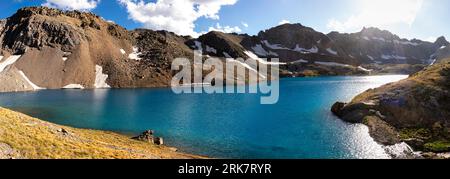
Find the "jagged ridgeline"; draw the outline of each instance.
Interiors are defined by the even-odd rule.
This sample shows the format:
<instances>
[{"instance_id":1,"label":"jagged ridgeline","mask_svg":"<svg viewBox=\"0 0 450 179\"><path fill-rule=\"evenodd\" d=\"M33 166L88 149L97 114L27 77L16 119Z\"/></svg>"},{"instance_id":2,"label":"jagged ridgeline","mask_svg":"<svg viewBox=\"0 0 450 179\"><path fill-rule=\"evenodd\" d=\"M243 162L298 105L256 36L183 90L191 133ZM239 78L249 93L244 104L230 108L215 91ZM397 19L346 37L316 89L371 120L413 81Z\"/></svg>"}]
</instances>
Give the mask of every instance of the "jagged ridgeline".
<instances>
[{"instance_id":1,"label":"jagged ridgeline","mask_svg":"<svg viewBox=\"0 0 450 179\"><path fill-rule=\"evenodd\" d=\"M335 32L324 34L299 24L285 24L260 32L256 37L243 34L229 34L218 32L211 32L201 36L197 39L191 37L179 36L171 32L140 29L130 31L110 21L105 20L95 14L75 11L65 11L44 7L21 8L12 16L0 22L0 91L22 91L39 89L80 88L107 88L168 87L172 77L171 64L174 59L182 57L193 59L193 50L200 50L205 58L210 56L245 67L250 73L257 70L237 61L228 61L224 58L253 58L262 63L266 62L264 58L279 58L281 75L287 77L325 75L361 75L381 73L413 73L450 55L449 42L441 37L434 43L417 40L402 39L392 33L374 28L368 28L354 34L343 34ZM230 76L236 79L240 79L242 83L246 82L246 77Z\"/></svg>"}]
</instances>

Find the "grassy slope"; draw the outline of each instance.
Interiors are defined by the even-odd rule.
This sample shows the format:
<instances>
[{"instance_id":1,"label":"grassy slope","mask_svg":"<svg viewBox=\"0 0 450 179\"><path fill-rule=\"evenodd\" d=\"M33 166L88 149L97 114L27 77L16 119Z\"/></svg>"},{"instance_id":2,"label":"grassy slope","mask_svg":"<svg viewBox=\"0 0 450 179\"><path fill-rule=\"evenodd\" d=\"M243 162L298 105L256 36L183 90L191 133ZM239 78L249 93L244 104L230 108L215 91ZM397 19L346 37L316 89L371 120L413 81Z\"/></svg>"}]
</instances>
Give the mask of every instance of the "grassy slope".
<instances>
[{"instance_id":1,"label":"grassy slope","mask_svg":"<svg viewBox=\"0 0 450 179\"><path fill-rule=\"evenodd\" d=\"M121 135L110 132L80 129L57 125L39 120L4 108L0 108L0 158L57 159L145 159L202 158L197 156L179 153L172 151L169 147L157 146L143 142L133 140ZM61 129L65 129L68 133L61 132Z\"/></svg>"}]
</instances>

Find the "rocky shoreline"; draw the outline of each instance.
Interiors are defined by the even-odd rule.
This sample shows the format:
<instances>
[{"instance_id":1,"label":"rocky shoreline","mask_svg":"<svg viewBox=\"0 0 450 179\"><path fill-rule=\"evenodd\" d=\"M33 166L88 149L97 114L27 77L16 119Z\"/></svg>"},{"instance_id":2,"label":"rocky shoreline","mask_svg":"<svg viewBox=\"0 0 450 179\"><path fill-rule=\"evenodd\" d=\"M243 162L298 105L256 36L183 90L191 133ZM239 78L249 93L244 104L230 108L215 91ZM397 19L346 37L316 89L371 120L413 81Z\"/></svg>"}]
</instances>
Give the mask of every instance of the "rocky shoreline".
<instances>
[{"instance_id":1,"label":"rocky shoreline","mask_svg":"<svg viewBox=\"0 0 450 179\"><path fill-rule=\"evenodd\" d=\"M205 157L177 152L176 148L165 146L163 144L162 138L154 137L152 133L146 137L133 139L129 137L111 132L94 130L80 129L49 123L23 114L6 109L0 107L0 159L205 159ZM152 141L147 140L152 138Z\"/></svg>"},{"instance_id":2,"label":"rocky shoreline","mask_svg":"<svg viewBox=\"0 0 450 179\"><path fill-rule=\"evenodd\" d=\"M394 83L388 84L379 88L369 90L357 96L349 103L338 102L333 105L331 111L337 116L343 120L350 123L362 123L369 127L371 136L379 143L385 145L396 145L400 143L406 143L415 151L420 151L421 156L425 158L449 158L450 146L450 112L450 95L449 91L450 87L450 60L447 59L440 63L428 67L424 70L410 76L410 78Z\"/></svg>"}]
</instances>

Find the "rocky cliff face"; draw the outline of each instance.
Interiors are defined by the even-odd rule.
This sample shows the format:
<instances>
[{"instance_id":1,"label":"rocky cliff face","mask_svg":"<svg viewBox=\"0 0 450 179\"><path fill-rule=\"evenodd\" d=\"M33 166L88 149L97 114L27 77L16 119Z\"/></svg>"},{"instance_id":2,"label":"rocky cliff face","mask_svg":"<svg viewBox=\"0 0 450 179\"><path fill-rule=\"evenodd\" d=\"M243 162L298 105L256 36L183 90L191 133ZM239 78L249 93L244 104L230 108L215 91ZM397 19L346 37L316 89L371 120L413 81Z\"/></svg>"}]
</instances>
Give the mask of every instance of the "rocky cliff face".
<instances>
[{"instance_id":1,"label":"rocky cliff face","mask_svg":"<svg viewBox=\"0 0 450 179\"><path fill-rule=\"evenodd\" d=\"M438 51L434 54L433 54L431 59L432 61L432 63L436 63L440 62L444 59L450 57L450 45L446 45L448 46L441 46Z\"/></svg>"},{"instance_id":2,"label":"rocky cliff face","mask_svg":"<svg viewBox=\"0 0 450 179\"><path fill-rule=\"evenodd\" d=\"M411 76L410 78L399 82L386 85L376 89L369 90L359 95L351 103L336 103L333 107L332 111L343 120L354 123L364 123L370 126L372 136L380 143L388 145L392 145L403 141L409 144L417 150L433 152L446 152L450 151L450 92L450 61L447 59Z\"/></svg>"},{"instance_id":3,"label":"rocky cliff face","mask_svg":"<svg viewBox=\"0 0 450 179\"><path fill-rule=\"evenodd\" d=\"M2 86L1 91L18 91L34 89L87 88L96 88L153 87L168 86L171 77L170 68L170 62L175 56L180 57L189 56L189 49L185 44L186 39L167 32L156 32L148 30L138 30L130 32L116 24L108 22L93 14L74 11L66 12L44 7L33 7L18 10L16 14L0 23L1 30L0 39L1 48L0 71L0 79L2 79Z\"/></svg>"}]
</instances>

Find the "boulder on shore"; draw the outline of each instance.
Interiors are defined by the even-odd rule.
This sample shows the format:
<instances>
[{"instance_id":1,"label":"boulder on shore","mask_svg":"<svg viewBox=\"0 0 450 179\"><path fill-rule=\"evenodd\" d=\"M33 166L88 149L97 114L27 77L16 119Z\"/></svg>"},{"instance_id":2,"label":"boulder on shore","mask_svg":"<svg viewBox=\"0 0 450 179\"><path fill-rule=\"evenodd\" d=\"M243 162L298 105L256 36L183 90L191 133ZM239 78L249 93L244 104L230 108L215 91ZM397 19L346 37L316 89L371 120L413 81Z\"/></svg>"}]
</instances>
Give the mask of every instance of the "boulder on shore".
<instances>
[{"instance_id":1,"label":"boulder on shore","mask_svg":"<svg viewBox=\"0 0 450 179\"><path fill-rule=\"evenodd\" d=\"M155 137L154 135L154 131L152 130L148 130L137 136L132 138L132 139L149 143L159 145L164 145L164 143L163 138L159 137Z\"/></svg>"}]
</instances>

